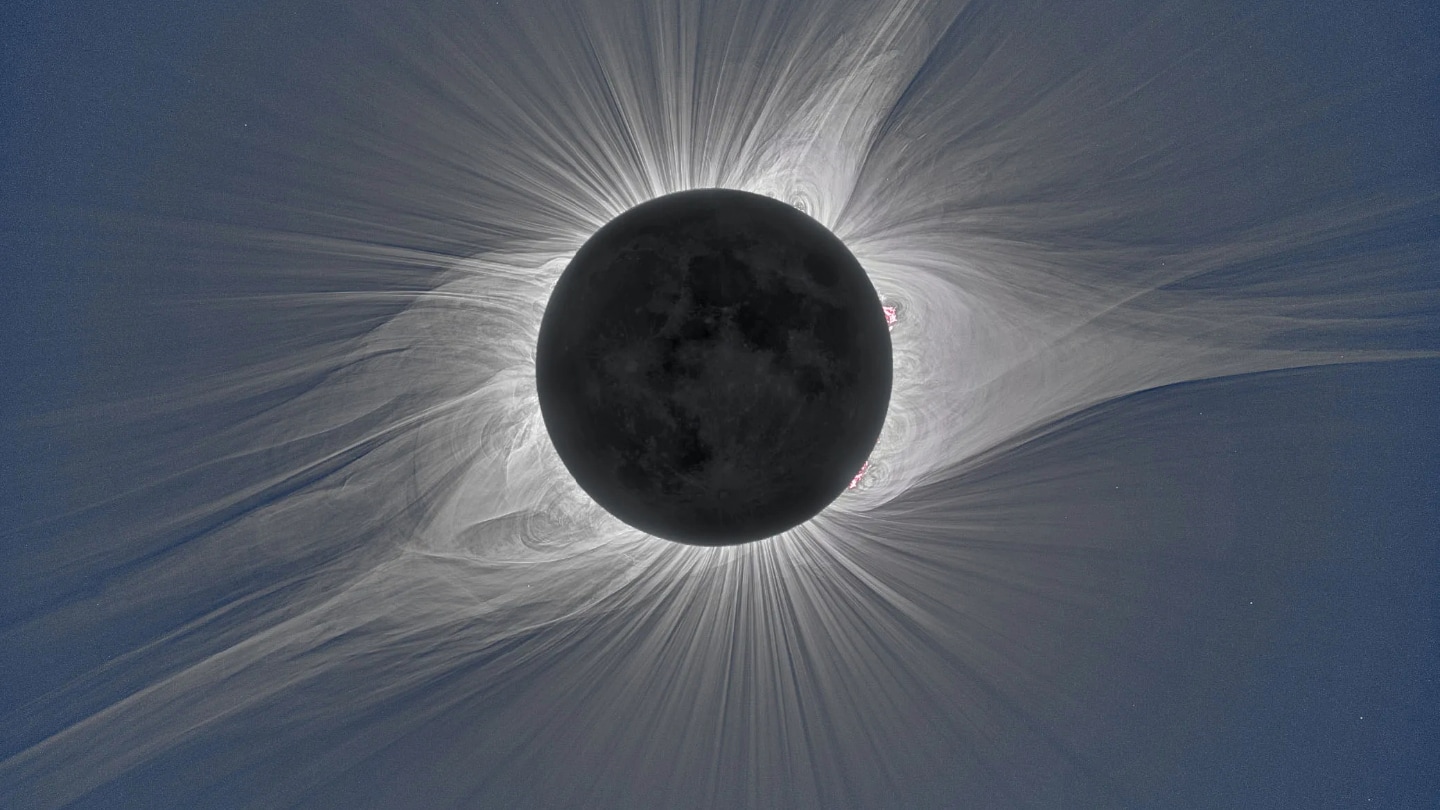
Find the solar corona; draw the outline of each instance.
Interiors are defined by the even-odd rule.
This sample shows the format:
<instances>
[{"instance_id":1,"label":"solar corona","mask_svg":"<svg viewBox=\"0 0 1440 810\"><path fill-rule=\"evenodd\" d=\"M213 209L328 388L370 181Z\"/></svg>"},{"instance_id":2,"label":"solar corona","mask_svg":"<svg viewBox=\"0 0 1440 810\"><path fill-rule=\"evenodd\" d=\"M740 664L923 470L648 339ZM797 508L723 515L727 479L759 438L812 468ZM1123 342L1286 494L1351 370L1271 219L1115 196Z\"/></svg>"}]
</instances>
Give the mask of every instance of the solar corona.
<instances>
[{"instance_id":1,"label":"solar corona","mask_svg":"<svg viewBox=\"0 0 1440 810\"><path fill-rule=\"evenodd\" d=\"M1437 3L1407 0L1229 3L1192 0L471 0L124 3L25 4L5 28L4 343L0 431L0 808L509 808L535 810L1431 806L1440 791L1434 748L1440 446L1440 164L1435 160Z\"/></svg>"}]
</instances>

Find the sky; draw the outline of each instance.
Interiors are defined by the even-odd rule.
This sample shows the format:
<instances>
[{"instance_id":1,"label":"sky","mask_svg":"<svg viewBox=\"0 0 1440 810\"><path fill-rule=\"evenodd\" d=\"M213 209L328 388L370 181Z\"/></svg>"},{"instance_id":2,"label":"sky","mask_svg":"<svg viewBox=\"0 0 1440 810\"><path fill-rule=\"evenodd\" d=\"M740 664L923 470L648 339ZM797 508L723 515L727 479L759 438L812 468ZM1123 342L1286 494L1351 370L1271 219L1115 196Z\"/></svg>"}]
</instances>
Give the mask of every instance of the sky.
<instances>
[{"instance_id":1,"label":"sky","mask_svg":"<svg viewBox=\"0 0 1440 810\"><path fill-rule=\"evenodd\" d=\"M1440 227L1440 18L1427 2L745 2L139 3L18 3L4 27L0 372L0 805L7 807L1428 807L1440 802L1440 460ZM710 185L764 192L799 206L845 240L897 314L892 412L860 486L802 528L746 547L696 550L646 537L603 514L566 478L540 423L533 390L533 340L549 289L578 244L613 215L661 193Z\"/></svg>"}]
</instances>

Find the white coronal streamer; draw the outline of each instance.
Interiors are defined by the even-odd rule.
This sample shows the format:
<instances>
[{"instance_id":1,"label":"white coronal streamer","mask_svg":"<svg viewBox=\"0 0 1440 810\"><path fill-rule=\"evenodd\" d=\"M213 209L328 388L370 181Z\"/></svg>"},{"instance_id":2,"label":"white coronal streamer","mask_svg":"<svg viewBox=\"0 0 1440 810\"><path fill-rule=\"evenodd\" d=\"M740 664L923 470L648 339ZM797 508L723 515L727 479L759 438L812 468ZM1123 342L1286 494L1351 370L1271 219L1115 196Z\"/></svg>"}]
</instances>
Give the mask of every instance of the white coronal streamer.
<instances>
[{"instance_id":1,"label":"white coronal streamer","mask_svg":"<svg viewBox=\"0 0 1440 810\"><path fill-rule=\"evenodd\" d=\"M1118 122L1130 99L1191 55L1126 48L1050 61L968 8L907 1L857 9L636 2L584 4L505 20L518 44L503 54L465 14L408 18L427 43L393 79L423 87L401 111L443 146L400 156L475 180L475 200L458 195L449 217L473 217L500 240L475 256L417 255L406 260L432 273L403 309L354 340L311 346L288 367L236 369L219 389L284 388L292 378L320 377L277 407L227 429L226 446L263 449L290 466L207 506L240 511L194 548L146 570L121 595L159 587L203 592L207 570L251 566L259 573L307 564L306 587L283 604L246 611L265 591L221 607L118 663L137 688L0 763L10 792L36 805L59 805L195 740L236 728L294 743L420 701L292 777L301 790L450 715L463 715L514 678L542 678L516 707L543 707L591 730L636 772L626 781L596 776L589 795L539 791L557 802L626 804L628 784L765 805L758 785L724 786L726 762L787 781L797 803L885 803L845 775L863 756L823 754L842 740L879 753L903 730L907 694L975 705L969 729L987 729L986 679L1027 678L997 647L994 604L1017 609L998 595L927 599L924 586L948 570L984 573L1034 593L1044 588L975 550L938 549L927 566L867 548L856 538L907 526L867 523L872 512L1033 429L1090 405L1167 383L1300 365L1403 356L1354 338L1348 329L1399 309L1381 298L1356 309L1341 283L1358 271L1404 275L1429 258L1428 247L1395 246L1383 260L1317 249L1405 218L1410 209L1357 200L1321 208L1255 205L1233 223L1200 223L1166 240L1112 234L1183 194L1170 186L1226 170L1222 160L1259 150L1286 118L1216 120L1190 138L1226 141L1198 153ZM713 185L766 193L800 206L850 244L884 299L900 307L891 411L863 485L799 530L748 547L708 550L658 543L611 519L573 486L543 433L533 386L533 343L545 302L566 261L588 234L621 211L663 193ZM498 705L490 722L523 754L546 732L556 748L589 757L554 727L527 728L524 710ZM1230 268L1271 263L1290 268L1220 289L1186 283ZM614 731L623 716L641 730L686 723L682 741ZM479 776L434 803L462 802L486 791ZM318 238L298 238L293 253L339 251ZM942 664L981 674L952 685ZM304 308L325 309L327 298L303 293ZM344 247L363 266L367 245ZM1140 38L1162 14L1134 24ZM81 682L56 701L96 688ZM566 627L607 626L589 637Z\"/></svg>"}]
</instances>

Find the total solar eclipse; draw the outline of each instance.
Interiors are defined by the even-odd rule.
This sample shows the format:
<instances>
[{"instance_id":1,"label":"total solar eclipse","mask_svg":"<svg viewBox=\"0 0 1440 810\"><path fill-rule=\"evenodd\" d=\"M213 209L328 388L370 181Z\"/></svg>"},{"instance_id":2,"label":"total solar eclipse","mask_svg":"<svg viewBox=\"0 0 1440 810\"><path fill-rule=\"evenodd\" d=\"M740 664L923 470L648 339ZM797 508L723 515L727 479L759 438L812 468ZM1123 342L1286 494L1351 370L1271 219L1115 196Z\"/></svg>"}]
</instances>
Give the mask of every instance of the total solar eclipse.
<instances>
[{"instance_id":1,"label":"total solar eclipse","mask_svg":"<svg viewBox=\"0 0 1440 810\"><path fill-rule=\"evenodd\" d=\"M891 347L880 299L857 260L837 237L799 209L762 195L727 189L703 189L666 195L636 206L605 225L582 246L561 276L547 304L536 349L536 382L544 422L561 460L582 489L615 517L654 536L694 545L731 545L774 536L813 517L844 491L875 445L886 414L892 384Z\"/></svg>"},{"instance_id":2,"label":"total solar eclipse","mask_svg":"<svg viewBox=\"0 0 1440 810\"><path fill-rule=\"evenodd\" d=\"M395 0L83 1L6 6L0 271L0 810L259 808L370 810L948 810L970 808L1438 807L1440 476L1440 2L1124 0Z\"/></svg>"}]
</instances>

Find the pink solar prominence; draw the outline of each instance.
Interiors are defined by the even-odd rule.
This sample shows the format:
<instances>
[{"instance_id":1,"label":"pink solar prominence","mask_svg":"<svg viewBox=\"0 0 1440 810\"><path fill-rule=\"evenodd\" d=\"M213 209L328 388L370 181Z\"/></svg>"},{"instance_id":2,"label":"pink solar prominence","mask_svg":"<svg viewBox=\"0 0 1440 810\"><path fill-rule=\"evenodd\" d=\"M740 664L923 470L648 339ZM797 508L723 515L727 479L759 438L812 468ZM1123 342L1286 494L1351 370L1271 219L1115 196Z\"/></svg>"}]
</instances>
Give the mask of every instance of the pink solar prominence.
<instances>
[{"instance_id":1,"label":"pink solar prominence","mask_svg":"<svg viewBox=\"0 0 1440 810\"><path fill-rule=\"evenodd\" d=\"M897 308L893 306L882 306L882 308L888 328L892 331L898 319L897 312ZM854 490L859 486L870 466L868 459L861 467L847 487L847 490Z\"/></svg>"}]
</instances>

